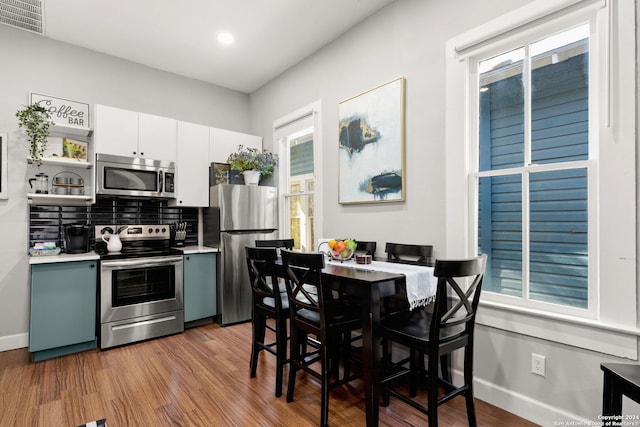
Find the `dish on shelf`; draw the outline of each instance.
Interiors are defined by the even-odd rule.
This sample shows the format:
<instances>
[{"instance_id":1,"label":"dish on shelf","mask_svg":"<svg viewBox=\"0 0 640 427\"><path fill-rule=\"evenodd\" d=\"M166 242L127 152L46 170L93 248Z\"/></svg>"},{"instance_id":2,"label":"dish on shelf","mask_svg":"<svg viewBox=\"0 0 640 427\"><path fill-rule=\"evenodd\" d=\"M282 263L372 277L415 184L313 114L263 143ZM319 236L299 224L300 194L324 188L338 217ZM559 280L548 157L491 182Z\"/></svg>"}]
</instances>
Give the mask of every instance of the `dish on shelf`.
<instances>
[{"instance_id":1,"label":"dish on shelf","mask_svg":"<svg viewBox=\"0 0 640 427\"><path fill-rule=\"evenodd\" d=\"M49 249L38 249L30 248L28 253L32 256L50 256L59 255L61 251L61 248Z\"/></svg>"}]
</instances>

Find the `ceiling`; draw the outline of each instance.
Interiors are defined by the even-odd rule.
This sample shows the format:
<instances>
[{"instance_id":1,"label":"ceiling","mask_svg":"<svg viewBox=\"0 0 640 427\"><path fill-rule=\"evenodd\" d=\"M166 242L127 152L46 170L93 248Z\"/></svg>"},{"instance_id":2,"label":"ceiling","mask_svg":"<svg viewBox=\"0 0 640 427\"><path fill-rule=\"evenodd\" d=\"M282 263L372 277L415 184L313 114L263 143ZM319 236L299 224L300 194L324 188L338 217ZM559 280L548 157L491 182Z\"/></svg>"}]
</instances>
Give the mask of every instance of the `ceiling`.
<instances>
[{"instance_id":1,"label":"ceiling","mask_svg":"<svg viewBox=\"0 0 640 427\"><path fill-rule=\"evenodd\" d=\"M44 36L174 73L240 91L250 93L333 40L393 0L189 0L185 1L131 0L88 1L84 0L44 0ZM235 35L235 44L228 46L221 45L215 40L219 31L227 31Z\"/></svg>"}]
</instances>

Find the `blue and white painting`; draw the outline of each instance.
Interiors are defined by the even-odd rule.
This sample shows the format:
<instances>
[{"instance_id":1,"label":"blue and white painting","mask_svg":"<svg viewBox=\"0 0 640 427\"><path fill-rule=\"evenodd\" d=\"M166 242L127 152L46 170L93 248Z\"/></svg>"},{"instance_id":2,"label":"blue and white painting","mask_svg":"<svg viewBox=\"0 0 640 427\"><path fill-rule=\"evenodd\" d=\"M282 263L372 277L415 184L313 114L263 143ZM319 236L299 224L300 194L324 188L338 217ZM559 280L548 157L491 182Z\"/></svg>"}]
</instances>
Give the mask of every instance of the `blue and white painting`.
<instances>
[{"instance_id":1,"label":"blue and white painting","mask_svg":"<svg viewBox=\"0 0 640 427\"><path fill-rule=\"evenodd\" d=\"M341 204L404 201L404 78L399 78L339 103L339 200Z\"/></svg>"}]
</instances>

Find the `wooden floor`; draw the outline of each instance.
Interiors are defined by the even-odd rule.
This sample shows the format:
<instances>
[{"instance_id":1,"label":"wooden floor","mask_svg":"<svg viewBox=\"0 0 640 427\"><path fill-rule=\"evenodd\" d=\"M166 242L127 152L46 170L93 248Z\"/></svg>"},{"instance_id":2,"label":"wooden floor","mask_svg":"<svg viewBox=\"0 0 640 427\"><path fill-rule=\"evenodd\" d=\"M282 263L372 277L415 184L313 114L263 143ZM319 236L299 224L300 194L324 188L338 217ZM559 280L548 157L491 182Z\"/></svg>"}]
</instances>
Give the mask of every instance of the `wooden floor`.
<instances>
[{"instance_id":1,"label":"wooden floor","mask_svg":"<svg viewBox=\"0 0 640 427\"><path fill-rule=\"evenodd\" d=\"M320 384L305 374L299 374L296 384L295 401L287 404L284 395L278 399L274 395L275 358L267 353L260 356L257 379L249 379L250 323L222 328L214 324L189 329L181 334L103 351L95 350L37 363L31 363L27 349L0 352L0 426L74 426L106 417L108 427L147 426L315 426L319 423ZM361 426L365 424L363 385L357 382L331 391L329 423L334 426ZM380 410L380 426L408 426L427 425L426 417L401 402L392 400L390 406ZM476 408L479 426L532 426L536 425L478 400ZM440 407L439 412L442 427L467 426L464 399L457 398Z\"/></svg>"}]
</instances>

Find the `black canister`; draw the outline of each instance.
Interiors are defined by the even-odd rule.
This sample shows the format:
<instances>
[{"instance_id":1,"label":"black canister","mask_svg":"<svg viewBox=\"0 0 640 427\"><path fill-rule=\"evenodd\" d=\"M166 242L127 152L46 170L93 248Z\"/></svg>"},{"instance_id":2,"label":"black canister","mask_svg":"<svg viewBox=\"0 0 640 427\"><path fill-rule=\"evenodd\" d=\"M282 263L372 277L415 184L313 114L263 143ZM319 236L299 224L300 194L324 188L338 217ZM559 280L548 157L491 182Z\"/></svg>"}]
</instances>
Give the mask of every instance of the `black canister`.
<instances>
[{"instance_id":1,"label":"black canister","mask_svg":"<svg viewBox=\"0 0 640 427\"><path fill-rule=\"evenodd\" d=\"M85 253L90 251L90 226L79 224L71 224L64 226L65 252L70 254L79 253Z\"/></svg>"}]
</instances>

